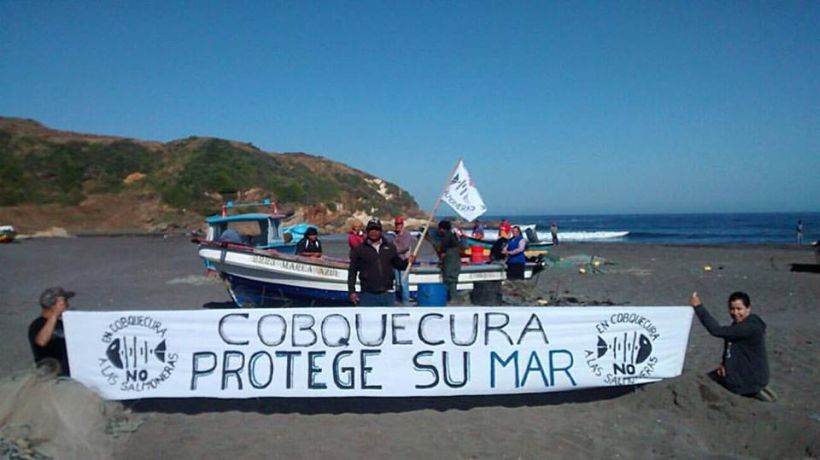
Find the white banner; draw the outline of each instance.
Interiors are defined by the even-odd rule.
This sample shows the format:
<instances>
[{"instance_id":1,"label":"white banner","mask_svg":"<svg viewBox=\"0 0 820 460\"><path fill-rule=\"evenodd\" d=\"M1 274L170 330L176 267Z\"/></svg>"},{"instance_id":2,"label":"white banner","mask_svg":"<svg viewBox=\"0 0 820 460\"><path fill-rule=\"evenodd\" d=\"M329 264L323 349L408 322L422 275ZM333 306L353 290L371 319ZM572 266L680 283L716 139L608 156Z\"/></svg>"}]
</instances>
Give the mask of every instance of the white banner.
<instances>
[{"instance_id":1,"label":"white banner","mask_svg":"<svg viewBox=\"0 0 820 460\"><path fill-rule=\"evenodd\" d=\"M111 399L174 397L254 398L259 397L353 397L440 396L548 392L594 387L640 384L681 375L692 317L691 307L521 307L341 308L99 312L66 311L64 323L72 377Z\"/></svg>"},{"instance_id":2,"label":"white banner","mask_svg":"<svg viewBox=\"0 0 820 460\"><path fill-rule=\"evenodd\" d=\"M487 208L482 199L469 173L464 165L463 160L459 162L449 184L443 193L442 198L445 202L463 218L470 222L486 212Z\"/></svg>"}]
</instances>

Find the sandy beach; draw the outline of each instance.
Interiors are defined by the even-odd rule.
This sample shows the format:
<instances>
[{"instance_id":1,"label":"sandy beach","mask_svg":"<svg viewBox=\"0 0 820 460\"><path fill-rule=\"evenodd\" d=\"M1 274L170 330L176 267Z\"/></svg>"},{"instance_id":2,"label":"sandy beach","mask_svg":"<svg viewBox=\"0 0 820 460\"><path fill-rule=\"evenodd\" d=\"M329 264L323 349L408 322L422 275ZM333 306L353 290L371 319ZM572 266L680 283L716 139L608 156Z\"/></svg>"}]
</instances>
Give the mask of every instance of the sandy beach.
<instances>
[{"instance_id":1,"label":"sandy beach","mask_svg":"<svg viewBox=\"0 0 820 460\"><path fill-rule=\"evenodd\" d=\"M724 303L730 292L741 289L751 295L754 311L766 321L772 386L780 398L772 404L732 395L706 376L718 363L722 342L709 336L696 319L693 324L682 377L637 388L538 395L419 399L275 399L232 401L196 400L147 400L130 404L145 420L136 432L116 440L116 458L321 458L546 458L799 458L820 456L820 377L820 320L816 312L820 301L820 274L791 272L790 263L815 263L811 246L675 246L606 244L566 244L556 248L553 254L578 261L591 256L604 259L597 272L580 273L577 266L566 264L547 269L526 287L527 294L549 300L548 308L561 308L554 304L687 305L691 291L698 291L708 309L723 323L729 322ZM129 237L92 237L61 239L31 239L0 247L0 328L6 344L0 354L0 377L32 365L26 334L29 322L39 314L37 297L44 287L58 285L77 292L71 308L84 310L185 309L225 306L231 299L221 283L205 276L194 245L185 238ZM325 247L329 254L344 255L345 243L329 243Z\"/></svg>"}]
</instances>

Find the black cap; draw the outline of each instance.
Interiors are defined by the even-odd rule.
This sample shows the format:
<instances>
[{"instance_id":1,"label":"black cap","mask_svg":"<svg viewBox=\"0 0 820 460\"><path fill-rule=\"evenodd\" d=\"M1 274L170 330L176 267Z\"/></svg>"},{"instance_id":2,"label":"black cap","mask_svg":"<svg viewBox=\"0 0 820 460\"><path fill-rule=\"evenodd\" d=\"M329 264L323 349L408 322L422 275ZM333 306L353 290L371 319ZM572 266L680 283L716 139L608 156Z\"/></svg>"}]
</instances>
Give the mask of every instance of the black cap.
<instances>
[{"instance_id":1,"label":"black cap","mask_svg":"<svg viewBox=\"0 0 820 460\"><path fill-rule=\"evenodd\" d=\"M381 231L382 231L382 225L379 219L375 218L373 218L367 223L366 230L367 231L374 229Z\"/></svg>"},{"instance_id":2,"label":"black cap","mask_svg":"<svg viewBox=\"0 0 820 460\"><path fill-rule=\"evenodd\" d=\"M52 287L44 290L41 294L39 299L40 305L44 308L50 308L56 303L58 298L61 297L68 299L75 296L74 292L64 290L62 287Z\"/></svg>"},{"instance_id":3,"label":"black cap","mask_svg":"<svg viewBox=\"0 0 820 460\"><path fill-rule=\"evenodd\" d=\"M452 226L449 220L443 220L439 222L438 227L440 229L447 230L451 230Z\"/></svg>"},{"instance_id":4,"label":"black cap","mask_svg":"<svg viewBox=\"0 0 820 460\"><path fill-rule=\"evenodd\" d=\"M317 228L313 227L310 227L306 230L305 235L307 236L314 235L318 235L318 231Z\"/></svg>"}]
</instances>

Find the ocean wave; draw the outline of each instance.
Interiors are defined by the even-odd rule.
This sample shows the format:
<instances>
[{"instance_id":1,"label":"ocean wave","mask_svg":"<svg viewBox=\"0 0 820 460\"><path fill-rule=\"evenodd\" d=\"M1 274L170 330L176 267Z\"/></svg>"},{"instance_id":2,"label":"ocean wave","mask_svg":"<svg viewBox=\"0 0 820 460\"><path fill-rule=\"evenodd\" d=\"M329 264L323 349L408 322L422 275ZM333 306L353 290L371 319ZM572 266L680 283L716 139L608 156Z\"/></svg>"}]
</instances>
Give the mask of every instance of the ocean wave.
<instances>
[{"instance_id":1,"label":"ocean wave","mask_svg":"<svg viewBox=\"0 0 820 460\"><path fill-rule=\"evenodd\" d=\"M559 232L558 236L560 241L586 241L609 240L627 237L631 233L627 231L569 231L567 232ZM539 239L547 241L551 241L551 234L548 232L538 232Z\"/></svg>"},{"instance_id":2,"label":"ocean wave","mask_svg":"<svg viewBox=\"0 0 820 460\"><path fill-rule=\"evenodd\" d=\"M558 237L560 241L587 241L610 240L624 238L631 234L627 231L559 231ZM550 242L552 238L550 231L537 231L538 240ZM484 237L488 240L493 240L497 239L497 230L493 229L486 229ZM527 227L534 227L534 225L528 226L521 226L523 231ZM468 235L472 233L469 229L464 232Z\"/></svg>"}]
</instances>

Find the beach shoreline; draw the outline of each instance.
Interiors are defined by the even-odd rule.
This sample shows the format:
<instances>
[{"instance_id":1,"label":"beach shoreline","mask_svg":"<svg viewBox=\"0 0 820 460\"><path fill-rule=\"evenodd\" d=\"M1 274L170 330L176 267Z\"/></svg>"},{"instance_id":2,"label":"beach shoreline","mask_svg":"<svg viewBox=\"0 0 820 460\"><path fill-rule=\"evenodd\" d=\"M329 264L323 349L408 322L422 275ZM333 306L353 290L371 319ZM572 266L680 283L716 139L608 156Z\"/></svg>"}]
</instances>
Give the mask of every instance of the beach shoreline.
<instances>
[{"instance_id":1,"label":"beach shoreline","mask_svg":"<svg viewBox=\"0 0 820 460\"><path fill-rule=\"evenodd\" d=\"M410 398L406 400L292 400L272 398L261 401L145 401L132 405L146 420L138 431L118 441L117 458L173 457L310 458L327 455L344 458L379 457L536 458L548 455L563 457L676 457L693 458L731 456L800 458L819 455L820 411L815 387L820 367L820 327L816 312L820 295L820 274L790 272L792 263L816 263L811 246L771 244L733 245L667 245L586 242L563 244L553 249L553 255L578 261L594 255L601 265L582 274L579 266L550 267L529 284L534 295L564 303L643 306L685 306L692 291L698 291L707 308L726 325L725 302L730 292L740 289L751 294L754 311L768 323L767 341L773 386L780 399L771 404L731 395L705 376L718 362L722 342L709 336L697 322L692 325L683 376L614 395L578 392L486 398ZM0 358L0 377L31 365L26 335L28 324L39 312L36 300L43 287L61 285L78 293L71 306L79 310L194 310L213 303L227 304L231 299L220 281L207 277L193 245L184 237L155 238L90 236L79 238L42 238L26 240L0 248L0 275L5 281L0 288L0 330L7 341ZM325 246L328 255L345 256L344 242L328 242Z\"/></svg>"}]
</instances>

